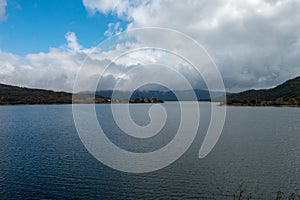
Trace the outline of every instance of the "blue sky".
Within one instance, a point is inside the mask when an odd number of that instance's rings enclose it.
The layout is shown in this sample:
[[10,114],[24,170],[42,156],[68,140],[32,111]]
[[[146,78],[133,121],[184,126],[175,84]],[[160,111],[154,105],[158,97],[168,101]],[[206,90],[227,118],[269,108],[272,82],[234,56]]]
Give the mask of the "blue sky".
[[68,32],[75,32],[79,43],[84,47],[94,46],[107,37],[103,34],[108,28],[108,24],[120,22],[122,26],[126,26],[126,22],[120,19],[115,15],[98,13],[91,15],[87,12],[81,0],[9,0],[6,9],[7,20],[0,22],[0,50],[20,55],[25,55],[30,53],[47,52],[51,48],[55,48],[65,43],[65,34]]

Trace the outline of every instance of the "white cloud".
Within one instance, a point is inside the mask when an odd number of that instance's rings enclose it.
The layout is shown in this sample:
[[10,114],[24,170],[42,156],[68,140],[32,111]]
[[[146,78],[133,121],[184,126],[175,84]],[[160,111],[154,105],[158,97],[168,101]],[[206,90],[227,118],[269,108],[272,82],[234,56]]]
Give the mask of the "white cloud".
[[5,0],[0,0],[0,21],[2,21],[6,20],[7,16],[6,15],[6,11],[7,1]]
[[108,30],[105,31],[104,35],[109,37],[119,33],[123,31],[122,27],[121,26],[120,22],[116,22],[118,23],[109,23],[108,26]]
[[113,0],[115,1],[108,0],[104,0],[100,1],[96,0],[83,0],[83,3],[86,8],[90,13],[90,14],[94,14],[96,12],[107,13],[105,14],[111,13],[109,12],[116,13],[119,17],[123,17],[127,15],[128,11],[129,7],[130,9],[132,5],[133,7],[133,3],[130,2],[132,1],[126,0]]
[[[75,33],[66,33],[66,44],[58,48],[53,48],[46,52],[31,54],[24,56],[19,56],[4,52],[0,52],[0,82],[7,84],[25,86],[35,88],[51,89],[58,91],[72,91],[74,83],[78,71],[83,65],[85,69],[80,75],[79,83],[81,91],[89,91],[93,89],[93,83],[98,80],[101,74],[104,73],[101,79],[99,89],[113,89],[126,90],[134,86],[135,82],[142,77],[152,77],[153,79],[162,78],[165,82],[174,87],[180,89],[180,81],[167,78],[170,71],[166,68],[160,71],[152,70],[148,63],[158,63],[170,66],[179,71],[191,67],[183,64],[182,60],[172,54],[161,51],[157,51],[150,49],[135,51],[119,56],[129,48],[134,47],[139,47],[140,44],[127,42],[113,44],[109,41],[107,44],[116,46],[109,50],[101,50],[100,47],[83,48],[77,41]],[[193,70],[182,73],[191,79],[195,79]],[[137,67],[142,67],[141,73],[129,72]],[[118,88],[114,88],[117,81],[122,81]],[[107,72],[103,70],[108,66]],[[196,86],[197,82],[193,84]]]
[[[19,56],[9,53],[0,51],[0,82],[6,84],[22,86],[34,88],[50,89],[58,91],[72,91],[75,79],[78,71],[84,63],[84,65],[86,70],[80,75],[81,90],[86,91],[91,90],[93,80],[98,80],[105,67],[109,65],[109,70],[105,72],[101,82],[101,89],[113,89],[116,81],[122,78],[127,79],[123,75],[130,69],[136,57],[123,58],[115,62],[111,61],[118,56],[124,47],[119,44],[117,49],[102,51],[99,47],[83,48],[77,41],[76,34],[72,32],[66,33],[66,44],[60,47],[50,49],[49,52],[44,52]],[[92,51],[93,53],[89,59],[85,60]]]
[[79,44],[77,40],[76,34],[73,32],[68,32],[67,34],[66,32],[65,39],[66,37],[68,47],[72,50],[78,51],[79,50],[82,48]]
[[41,52],[42,53],[29,54],[25,56],[19,56],[4,52],[0,52],[0,82],[13,85],[17,85],[38,88],[50,89],[59,91],[63,90],[68,91],[72,91],[73,85],[77,71],[86,55],[85,51],[90,51],[93,49],[83,49],[77,41],[75,33],[66,33],[66,45],[58,48],[52,48],[47,53]]
[[[233,91],[251,88],[271,87],[284,81],[300,74],[300,69],[299,65],[300,61],[300,15],[298,11],[300,10],[300,2],[296,0],[218,0],[214,1],[198,0],[191,0],[185,1],[177,0],[166,0],[136,1],[133,4],[126,0],[121,2],[104,0],[97,1],[91,0],[83,0],[85,7],[92,13],[98,12],[106,14],[112,13],[123,19],[128,20],[128,24],[127,31],[136,28],[147,27],[151,26],[169,28],[177,30],[187,34],[196,40],[205,47],[216,62],[224,78],[225,83],[228,89]],[[161,36],[161,43],[170,43],[171,38],[165,38]],[[159,37],[151,35],[142,37]]]

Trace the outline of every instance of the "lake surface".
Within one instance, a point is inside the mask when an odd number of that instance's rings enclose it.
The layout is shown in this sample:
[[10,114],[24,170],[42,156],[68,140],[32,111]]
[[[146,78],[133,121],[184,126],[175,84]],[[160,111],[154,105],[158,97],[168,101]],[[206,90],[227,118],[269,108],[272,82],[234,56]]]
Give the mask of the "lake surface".
[[[197,137],[187,152],[178,160],[169,166],[158,171],[144,174],[134,174],[119,172],[104,165],[95,159],[85,148],[79,138],[73,121],[71,105],[50,105],[0,106],[0,199],[137,199],[233,199],[233,194],[238,192],[240,185],[255,199],[274,199],[278,190],[284,192],[286,198],[292,192],[300,193],[300,109],[283,107],[228,107],[225,125],[221,136],[217,144],[210,154],[202,160],[198,158],[199,149],[210,119],[210,103],[199,103],[201,114],[200,126]],[[110,105],[96,105],[97,116],[107,135],[114,143],[127,150],[138,152],[152,151],[165,145],[173,138],[178,126],[178,104],[174,102],[167,102],[163,104],[169,115],[165,128],[157,136],[147,139],[134,139],[125,134],[113,122],[110,111]],[[147,112],[150,105],[144,104],[131,105],[131,114],[137,124],[144,125],[150,122]]]

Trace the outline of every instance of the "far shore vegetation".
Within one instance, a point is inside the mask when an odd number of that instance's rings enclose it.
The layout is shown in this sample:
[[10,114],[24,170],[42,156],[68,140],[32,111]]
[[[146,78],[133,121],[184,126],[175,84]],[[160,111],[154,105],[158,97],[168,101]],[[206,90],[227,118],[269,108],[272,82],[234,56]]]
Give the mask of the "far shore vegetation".
[[243,92],[232,94],[227,95],[227,100],[226,104],[236,106],[283,106],[300,107],[300,76],[293,79],[287,81],[273,88],[269,89],[252,90],[248,90]]
[[251,100],[232,99],[226,103],[228,104],[226,105],[241,106],[284,106],[295,107],[299,107],[300,105],[300,96],[296,98],[293,98],[285,99],[281,97],[276,99],[275,101],[266,101],[253,99]]
[[128,101],[131,103],[163,103],[164,101],[159,99],[155,97],[150,97],[152,98],[137,98],[133,100]]

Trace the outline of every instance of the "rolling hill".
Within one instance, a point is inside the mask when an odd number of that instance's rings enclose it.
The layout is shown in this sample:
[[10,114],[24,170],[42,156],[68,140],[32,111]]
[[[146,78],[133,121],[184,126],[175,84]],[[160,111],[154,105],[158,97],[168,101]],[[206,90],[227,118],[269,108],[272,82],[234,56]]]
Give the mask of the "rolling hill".
[[[13,86],[2,84],[0,84],[0,105],[4,105],[27,104],[72,104],[72,94],[65,92],[57,92],[49,90],[37,89],[32,89],[23,87]],[[93,96],[86,94],[78,94],[76,103],[93,103]],[[110,98],[103,97],[99,96],[95,96],[95,103],[106,103],[110,102]]]
[[261,102],[261,101],[268,102],[273,102],[276,104],[287,104],[291,103],[295,104],[299,104],[300,94],[300,76],[293,79],[291,79],[273,88],[267,89],[253,90],[249,90],[238,93],[227,95],[227,101],[229,104],[234,103],[241,103],[245,102],[246,103],[251,101],[254,102],[256,101]]

